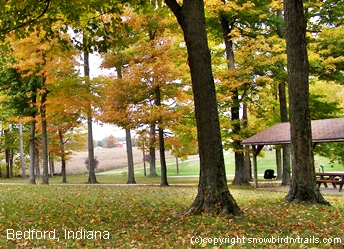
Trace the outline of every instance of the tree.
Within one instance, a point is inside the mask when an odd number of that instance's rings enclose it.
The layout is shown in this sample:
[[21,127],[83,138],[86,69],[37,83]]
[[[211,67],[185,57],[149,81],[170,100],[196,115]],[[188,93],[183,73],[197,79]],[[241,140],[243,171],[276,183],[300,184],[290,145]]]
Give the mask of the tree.
[[[282,186],[290,184],[290,145],[288,144],[283,144],[282,147],[282,175],[281,177],[278,173],[276,178],[282,178],[282,182],[281,184]],[[278,85],[278,89],[280,116],[281,122],[288,122],[289,120],[287,106],[286,85],[286,81],[284,76]],[[284,39],[284,34],[283,27],[281,23],[277,23],[276,28],[277,34],[280,39]],[[277,9],[276,12],[277,18],[281,20],[283,19],[282,13],[282,9]],[[284,71],[283,66],[279,65],[280,69]],[[276,154],[278,150],[279,149],[276,149]]]
[[315,171],[312,144],[311,124],[309,106],[309,84],[308,80],[309,68],[306,44],[306,22],[304,14],[303,0],[285,0],[284,2],[287,51],[288,85],[289,91],[290,118],[291,130],[292,171],[292,181],[289,192],[286,197],[286,202],[304,202],[325,204],[329,204],[323,197],[316,185],[315,176]]
[[166,148],[172,152],[170,153],[176,157],[177,171],[178,175],[178,158],[186,160],[189,155],[197,153],[198,149],[197,138],[197,132],[192,101],[189,95],[189,93],[185,93],[186,97],[186,100],[178,102],[179,108],[182,113],[181,117],[174,121],[170,126],[171,132],[172,130],[173,135],[172,135],[166,139]]
[[[248,185],[251,177],[248,150],[241,145],[241,141],[247,136],[248,124],[248,116],[250,102],[257,101],[254,93],[259,91],[259,88],[273,87],[274,81],[260,80],[269,76],[275,80],[275,67],[281,63],[274,61],[278,52],[273,50],[277,43],[275,38],[276,32],[272,27],[281,23],[281,19],[276,18],[275,9],[278,4],[274,1],[269,0],[259,1],[233,1],[220,0],[216,1],[206,1],[210,35],[211,33],[216,46],[212,46],[213,53],[218,56],[214,65],[217,90],[221,123],[222,136],[225,149],[231,148],[235,155],[235,177],[232,184],[239,185]],[[264,63],[258,64],[261,62],[256,58],[266,56]],[[224,43],[224,46],[218,46],[219,42]]]
[[41,118],[42,137],[43,157],[43,173],[42,184],[48,184],[48,159],[47,144],[46,121],[45,113],[46,108],[45,104],[47,93],[45,89],[46,81],[47,77],[45,76],[49,74],[47,67],[47,60],[48,54],[52,47],[46,42],[42,42],[45,32],[38,33],[34,32],[29,36],[25,38],[21,39],[15,39],[11,38],[9,39],[12,49],[11,56],[15,59],[15,63],[10,66],[16,70],[21,73],[21,77],[37,77],[37,81],[39,85],[41,96],[40,110]]
[[110,135],[109,137],[108,135],[105,146],[108,148],[114,148],[116,146],[117,140],[113,135]]
[[103,122],[117,125],[124,128],[126,133],[127,156],[128,164],[128,184],[135,184],[133,155],[132,151],[131,136],[131,128],[136,127],[131,116],[131,111],[135,109],[131,101],[133,95],[130,94],[127,89],[134,90],[131,86],[131,82],[126,80],[122,78],[122,71],[121,66],[118,66],[117,69],[118,78],[114,79],[109,77],[101,81],[106,81],[104,91],[102,104],[98,112],[97,119]]
[[24,119],[31,124],[30,127],[30,173],[29,184],[35,184],[35,175],[34,171],[35,163],[35,138],[36,118],[38,111],[36,103],[37,101],[37,91],[41,83],[37,76],[26,77],[22,77],[22,73],[19,72],[14,68],[8,65],[15,63],[14,59],[6,54],[7,50],[3,50],[1,56],[0,77],[1,91],[5,93],[6,98],[2,101],[2,105],[9,111],[12,110],[12,119],[15,117],[19,117],[19,119]]
[[[178,26],[175,21],[171,16],[167,7],[160,7],[153,12],[154,6],[148,4],[134,12],[129,8],[123,10],[127,17],[125,23],[130,29],[127,41],[129,45],[127,49],[122,46],[112,48],[104,57],[103,66],[116,68],[117,79],[113,79],[116,91],[106,91],[105,95],[109,97],[110,101],[105,104],[105,111],[102,120],[111,118],[115,124],[127,129],[129,127],[149,127],[150,134],[149,136],[150,144],[149,148],[150,154],[150,176],[157,176],[155,165],[155,153],[157,145],[159,145],[160,158],[162,171],[161,178],[161,185],[168,185],[167,181],[164,143],[166,134],[163,130],[171,124],[171,120],[177,119],[178,113],[176,106],[181,90],[185,85],[181,77],[186,70],[185,63],[185,50],[180,49],[181,40],[179,35],[171,37],[170,33]],[[156,134],[159,133],[159,141],[157,144]],[[122,78],[120,83],[115,82]],[[152,10],[147,13],[147,9]]]
[[[9,164],[7,158],[9,154],[8,151],[12,150],[13,153],[15,144],[12,138],[9,144],[9,141],[8,137],[12,134],[8,134],[9,129],[13,122],[19,123],[19,149],[20,157],[23,158],[24,156],[24,145],[22,133],[22,120],[18,120],[18,118],[13,118],[20,113],[25,113],[24,109],[28,106],[28,99],[21,95],[22,92],[20,91],[21,87],[19,87],[21,79],[20,75],[15,69],[6,67],[8,63],[14,59],[8,57],[4,54],[0,53],[0,90],[3,95],[1,95],[1,125],[2,129],[3,141],[2,146],[5,151],[6,161],[7,164],[6,169],[9,169]],[[25,168],[25,164],[21,162],[22,170],[22,177],[25,178],[26,176]],[[13,101],[16,99],[18,101]]]
[[23,124],[19,123],[19,148],[20,160],[22,171],[22,177],[25,178],[26,178],[25,160],[24,154],[24,150],[23,133]]
[[[38,102],[41,125],[36,128],[41,128],[41,140],[43,165],[43,171],[42,184],[48,184],[49,182],[48,168],[49,162],[48,137],[48,116],[47,112],[48,100],[48,86],[55,82],[56,80],[66,76],[74,72],[72,60],[74,54],[68,52],[61,46],[57,43],[58,39],[49,40],[47,33],[40,27],[36,27],[37,31],[35,31],[23,38],[17,39],[13,36],[8,38],[12,50],[10,54],[13,57],[14,61],[10,66],[20,73],[22,78],[34,79],[38,83],[35,94],[32,94],[35,98],[40,96],[40,102]],[[32,105],[35,106],[37,98],[35,99]],[[59,38],[63,40],[63,35]],[[59,25],[56,24],[56,30]],[[39,163],[37,159],[35,163]]]
[[82,113],[82,108],[74,101],[76,92],[74,83],[78,78],[74,69],[74,61],[71,61],[73,57],[73,53],[68,53],[66,50],[65,54],[70,54],[63,59],[66,59],[63,64],[66,65],[64,69],[60,68],[59,73],[61,77],[56,79],[53,83],[48,86],[49,93],[49,97],[47,101],[47,117],[49,121],[49,132],[51,135],[49,150],[50,156],[53,157],[59,156],[61,161],[61,168],[62,182],[67,183],[66,172],[66,163],[72,150],[78,150],[81,144],[84,149],[84,142],[77,141],[83,138],[85,134],[80,134],[78,128],[83,125],[81,121]]
[[[244,169],[244,152],[239,135],[241,131],[240,116],[240,106],[239,87],[232,87],[230,94],[232,98],[231,113],[230,112],[231,120],[231,126],[233,135],[232,138],[233,142],[232,143],[233,148],[235,157],[235,176],[232,184],[237,185],[249,185],[249,180],[246,176]],[[227,67],[229,71],[235,70],[235,64],[233,47],[232,32],[235,26],[234,25],[236,17],[230,19],[229,21],[223,13],[220,17],[220,21],[222,29],[225,47],[226,56],[227,62]],[[227,1],[223,0],[224,5]]]
[[183,30],[189,58],[189,62],[194,98],[195,111],[198,134],[198,138],[200,162],[200,179],[198,189],[198,193],[193,203],[186,213],[200,213],[205,212],[223,215],[232,214],[239,215],[241,211],[228,189],[224,161],[220,132],[219,118],[217,108],[214,80],[211,68],[211,58],[207,38],[205,23],[204,4],[202,0],[184,1],[182,6],[176,0],[164,0],[174,14]]
[[[85,65],[85,83],[87,83],[87,74],[89,67],[87,57],[88,54],[94,51],[105,51],[111,43],[109,37],[113,40],[114,34],[120,34],[117,38],[121,36],[121,32],[116,32],[116,25],[121,22],[121,18],[115,14],[121,13],[122,3],[117,1],[96,1],[91,4],[88,0],[75,2],[65,1],[54,2],[49,0],[41,2],[28,0],[21,3],[20,5],[10,2],[0,5],[0,14],[1,20],[7,20],[0,23],[0,36],[10,31],[14,31],[15,35],[21,37],[26,36],[34,31],[41,31],[40,26],[45,31],[46,35],[45,40],[57,38],[54,44],[60,43],[69,47],[69,43],[60,38],[60,34],[72,31],[78,34],[82,34],[84,39],[81,43],[75,36],[71,38],[77,44],[79,49],[84,53]],[[93,169],[93,141],[89,141],[89,153],[90,161],[89,182],[96,182],[95,175]],[[89,140],[93,139],[91,126],[92,118],[92,112],[90,108],[88,111],[88,118]],[[43,121],[42,128],[46,127]],[[64,25],[57,25],[62,22]],[[83,34],[87,33],[87,37]]]

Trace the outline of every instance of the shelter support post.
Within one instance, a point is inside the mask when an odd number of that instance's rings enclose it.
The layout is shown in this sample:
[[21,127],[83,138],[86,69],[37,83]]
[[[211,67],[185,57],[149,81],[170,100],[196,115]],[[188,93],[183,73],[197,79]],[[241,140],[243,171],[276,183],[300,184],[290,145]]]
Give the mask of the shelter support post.
[[253,162],[253,170],[254,184],[254,188],[258,188],[258,182],[257,165],[257,156],[264,146],[265,145],[252,145]]
[[252,145],[253,162],[253,172],[254,184],[254,188],[258,188],[257,167],[256,152],[256,146],[254,145]]

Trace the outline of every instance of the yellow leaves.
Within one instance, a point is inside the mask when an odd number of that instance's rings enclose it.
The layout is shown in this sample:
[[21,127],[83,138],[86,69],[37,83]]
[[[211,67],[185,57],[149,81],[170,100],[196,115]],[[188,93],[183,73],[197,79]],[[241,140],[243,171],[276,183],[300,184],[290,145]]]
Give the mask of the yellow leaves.
[[74,52],[62,52],[60,47],[56,45],[58,43],[57,39],[47,39],[45,31],[37,27],[36,30],[32,32],[26,37],[18,40],[13,34],[6,39],[10,44],[12,48],[10,55],[15,61],[15,63],[8,64],[8,66],[15,69],[20,73],[22,77],[28,77],[32,75],[45,77],[46,83],[50,83],[63,74],[62,73],[69,74],[73,73],[73,68],[75,65],[73,61]]
[[312,78],[310,79],[311,85],[310,83],[309,89],[310,93],[317,95],[319,95],[319,100],[335,102],[341,103],[341,107],[344,107],[343,105],[344,89],[341,85],[339,85],[334,82],[328,81],[328,82],[315,79],[316,78]]
[[274,0],[269,4],[269,8],[270,8],[275,11],[276,10],[283,10],[283,0]]
[[255,225],[249,222],[247,222],[247,226],[251,227]]

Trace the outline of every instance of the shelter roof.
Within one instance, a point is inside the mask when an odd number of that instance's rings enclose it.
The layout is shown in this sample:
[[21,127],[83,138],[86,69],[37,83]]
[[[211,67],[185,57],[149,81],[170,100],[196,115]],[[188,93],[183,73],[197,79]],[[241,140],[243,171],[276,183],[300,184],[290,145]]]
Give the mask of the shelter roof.
[[[313,143],[328,142],[344,142],[344,118],[332,118],[334,119],[312,120],[311,122]],[[290,143],[291,138],[290,131],[290,122],[284,123],[279,123],[272,126],[258,133],[247,139],[242,141],[241,145],[270,145],[285,144]]]

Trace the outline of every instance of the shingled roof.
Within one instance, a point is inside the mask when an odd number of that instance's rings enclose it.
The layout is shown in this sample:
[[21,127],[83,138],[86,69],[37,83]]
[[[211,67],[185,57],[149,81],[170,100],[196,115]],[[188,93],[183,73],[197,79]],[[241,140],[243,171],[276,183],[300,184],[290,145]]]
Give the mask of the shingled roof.
[[[313,143],[328,142],[344,142],[344,118],[333,118],[335,119],[312,120],[311,122]],[[286,123],[280,123],[276,124],[269,128],[247,139],[242,141],[241,145],[270,145],[285,144],[290,143],[291,138],[290,131],[290,122]]]

